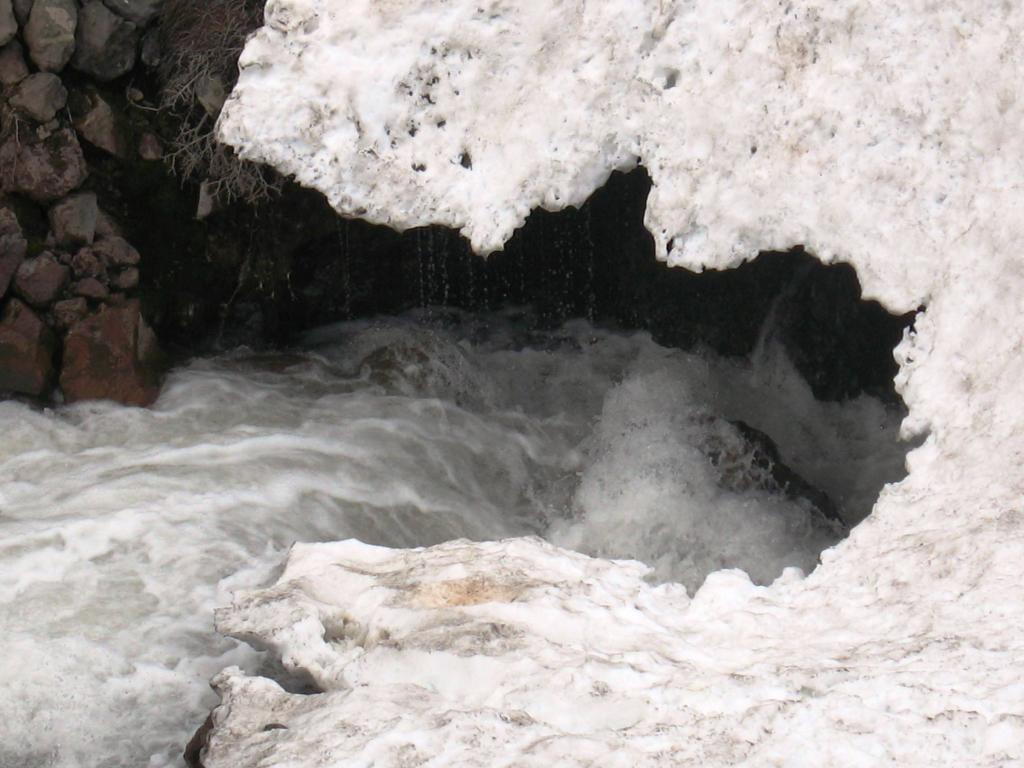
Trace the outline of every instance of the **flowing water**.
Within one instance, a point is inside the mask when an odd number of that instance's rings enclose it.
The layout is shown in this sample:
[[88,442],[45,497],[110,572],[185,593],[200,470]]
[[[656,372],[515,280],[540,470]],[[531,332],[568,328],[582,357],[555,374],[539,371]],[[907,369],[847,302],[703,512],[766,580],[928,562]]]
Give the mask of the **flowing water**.
[[906,447],[896,442],[900,414],[866,398],[842,405],[817,403],[782,355],[766,348],[750,363],[660,348],[645,334],[617,334],[574,321],[556,332],[530,332],[525,316],[512,312],[484,317],[425,310],[388,321],[347,323],[313,332],[295,354],[258,354],[243,350],[191,363],[173,373],[157,405],[150,411],[90,403],[41,412],[13,402],[0,403],[0,636],[0,767],[180,765],[181,748],[215,702],[206,680],[229,663],[259,669],[262,655],[213,632],[213,608],[229,602],[231,590],[263,584],[274,576],[290,543],[349,538],[396,547],[423,546],[462,536],[478,540],[534,534],[595,555],[640,558],[654,567],[652,579],[680,579],[692,592],[717,567],[744,567],[755,581],[767,584],[787,565],[813,569],[821,550],[840,538],[845,527],[827,519],[809,498],[774,487],[748,427],[771,436],[785,465],[834,501],[848,524],[865,517],[884,482],[901,478]]

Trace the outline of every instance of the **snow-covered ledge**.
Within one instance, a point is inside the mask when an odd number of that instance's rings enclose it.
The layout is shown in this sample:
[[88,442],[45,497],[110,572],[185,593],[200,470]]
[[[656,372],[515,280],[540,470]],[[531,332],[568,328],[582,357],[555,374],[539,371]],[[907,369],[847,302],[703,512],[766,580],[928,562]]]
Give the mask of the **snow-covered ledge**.
[[912,412],[904,431],[931,436],[911,457],[909,479],[885,490],[873,514],[805,580],[789,573],[770,588],[755,587],[736,571],[713,575],[691,601],[680,587],[646,585],[637,564],[601,562],[530,540],[392,552],[352,542],[296,548],[278,585],[239,599],[218,618],[224,631],[270,647],[290,668],[308,671],[325,694],[288,694],[271,681],[228,670],[216,680],[223,698],[206,758],[208,768],[272,765],[866,765],[1005,765],[1024,756],[1024,427],[1020,397],[1024,371],[1024,104],[1021,100],[1023,9],[1000,0],[905,1],[593,0],[269,0],[266,25],[245,49],[241,79],[222,116],[220,134],[245,156],[270,163],[325,193],[340,212],[403,227],[435,222],[459,227],[482,253],[499,248],[534,206],[556,208],[581,202],[612,170],[643,162],[654,179],[646,219],[664,259],[691,268],[731,266],[760,250],[802,243],[822,258],[850,261],[869,294],[897,311],[929,306],[899,350],[899,387]]

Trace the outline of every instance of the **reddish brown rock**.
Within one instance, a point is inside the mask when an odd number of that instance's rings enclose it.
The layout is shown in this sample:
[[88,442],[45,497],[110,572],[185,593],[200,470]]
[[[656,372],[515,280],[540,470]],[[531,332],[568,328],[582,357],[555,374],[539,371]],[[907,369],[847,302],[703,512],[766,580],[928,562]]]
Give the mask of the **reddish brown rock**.
[[27,305],[16,299],[8,302],[0,322],[0,391],[22,394],[38,397],[45,395],[51,387],[54,371],[53,361],[56,339],[46,325]]
[[140,260],[140,255],[128,242],[121,237],[104,237],[93,244],[93,251],[109,266],[137,266]]
[[22,234],[16,218],[9,209],[0,208],[0,300],[4,297],[16,272],[23,262],[27,251],[27,243]]
[[91,278],[101,278],[105,276],[105,266],[102,260],[89,248],[81,248],[74,255],[70,256],[67,262],[71,268],[76,279]]
[[88,313],[88,303],[86,299],[82,298],[76,298],[59,301],[54,304],[52,311],[53,320],[55,325],[60,329],[65,331],[69,329],[81,320],[85,318]]
[[0,300],[5,295],[16,272],[23,262],[27,248],[27,244],[24,239],[13,236],[2,236],[0,240]]
[[119,115],[104,99],[94,92],[88,92],[81,97],[80,112],[74,119],[74,125],[80,136],[92,145],[112,155],[122,158],[127,157],[130,145],[127,139],[127,129]]
[[73,283],[72,290],[75,295],[89,299],[98,300],[106,299],[109,295],[109,290],[106,285],[96,278],[86,278]]
[[112,287],[125,291],[131,291],[138,287],[139,281],[139,269],[130,267],[125,269],[115,277],[112,283]]
[[38,257],[24,261],[18,269],[14,278],[14,289],[17,294],[32,306],[38,308],[46,307],[59,297],[70,280],[70,270],[59,262],[50,254],[46,253]]
[[150,132],[143,134],[139,141],[138,150],[139,155],[143,160],[152,161],[156,161],[162,159],[163,155],[163,147],[158,137]]
[[122,237],[123,233],[117,222],[101,209],[98,213],[96,231],[96,237],[103,238]]
[[62,246],[72,246],[92,243],[94,239],[98,214],[97,198],[95,193],[83,192],[68,196],[51,207],[48,214],[50,224],[56,243]]
[[149,406],[159,394],[163,369],[162,358],[154,335],[142,318],[138,301],[133,299],[119,306],[109,306],[75,325],[66,337],[60,382],[67,402],[91,399],[108,399],[128,405]]
[[46,138],[30,142],[13,135],[0,150],[0,172],[5,190],[23,194],[40,203],[51,203],[65,196],[79,186],[89,174],[80,145],[72,129],[61,129],[49,134]]

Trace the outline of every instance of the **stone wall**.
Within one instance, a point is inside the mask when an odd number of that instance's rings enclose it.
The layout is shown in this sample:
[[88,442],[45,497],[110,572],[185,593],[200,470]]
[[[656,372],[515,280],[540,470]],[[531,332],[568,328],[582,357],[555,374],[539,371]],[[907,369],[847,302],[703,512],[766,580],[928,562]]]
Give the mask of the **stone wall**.
[[159,9],[157,0],[14,0],[0,0],[0,84],[2,88],[2,142],[0,146],[0,369],[0,392],[45,400],[55,397],[70,401],[103,397],[134,405],[148,405],[158,395],[162,358],[155,336],[143,316],[140,300],[140,273],[145,267],[140,252],[126,239],[123,227],[103,206],[109,191],[93,182],[90,158],[103,154],[123,163],[159,161],[160,142],[143,120],[134,119],[107,94],[121,91],[125,102],[135,101],[142,113],[145,95],[127,79],[153,45],[149,26]]

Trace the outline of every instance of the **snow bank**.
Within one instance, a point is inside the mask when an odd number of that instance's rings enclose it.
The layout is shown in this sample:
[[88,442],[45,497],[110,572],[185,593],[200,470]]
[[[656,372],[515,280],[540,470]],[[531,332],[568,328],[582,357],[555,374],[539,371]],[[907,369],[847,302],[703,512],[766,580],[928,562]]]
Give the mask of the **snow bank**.
[[[263,160],[324,191],[339,211],[402,227],[434,222],[460,227],[481,252],[497,249],[534,205],[556,208],[580,202],[614,169],[642,161],[654,180],[646,217],[662,258],[692,268],[730,266],[762,249],[803,243],[823,258],[851,261],[868,293],[900,312],[927,303],[928,310],[898,350],[900,388],[911,410],[903,431],[931,436],[910,458],[911,477],[883,493],[874,513],[807,578],[760,589],[733,571],[713,576],[690,602],[680,588],[646,586],[637,565],[596,561],[529,540],[387,552],[352,543],[297,549],[277,587],[246,597],[219,618],[224,630],[255,639],[320,681],[325,694],[289,695],[268,680],[226,671],[207,766],[304,765],[641,765],[1003,765],[1024,758],[1024,604],[1019,598],[1024,559],[1024,430],[1019,395],[1024,373],[1024,242],[1022,55],[1024,9],[997,1],[774,3],[727,1],[493,2],[270,0],[265,26],[245,49],[241,79],[221,118],[221,136],[247,157]],[[466,585],[485,585],[473,599],[456,599]]]

